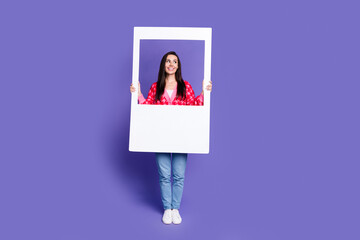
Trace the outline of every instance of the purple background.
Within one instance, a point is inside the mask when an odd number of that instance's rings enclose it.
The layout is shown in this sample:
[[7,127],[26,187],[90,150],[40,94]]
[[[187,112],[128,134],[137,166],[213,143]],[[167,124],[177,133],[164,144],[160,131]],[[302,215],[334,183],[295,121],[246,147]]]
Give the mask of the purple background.
[[202,90],[202,82],[204,78],[204,55],[205,41],[197,40],[140,40],[140,53],[139,74],[139,78],[141,85],[141,90],[145,98],[149,91],[151,84],[157,81],[159,68],[161,60],[164,54],[170,51],[175,51],[179,57],[181,62],[183,79],[189,82],[192,86],[196,96],[200,94]]
[[[213,3],[206,1],[185,1],[170,3],[166,1],[36,1],[0,1],[1,42],[0,57],[0,109],[1,113],[0,136],[0,239],[58,239],[62,240],[117,239],[243,239],[247,240],[360,239],[359,174],[360,145],[359,117],[360,43],[359,24],[359,1],[224,1]],[[130,108],[129,88],[132,76],[132,46],[134,26],[164,26],[213,27],[211,122],[210,155],[189,155],[181,213],[184,221],[180,226],[166,226],[161,223],[161,205],[155,161],[152,153],[132,153],[128,151]]]

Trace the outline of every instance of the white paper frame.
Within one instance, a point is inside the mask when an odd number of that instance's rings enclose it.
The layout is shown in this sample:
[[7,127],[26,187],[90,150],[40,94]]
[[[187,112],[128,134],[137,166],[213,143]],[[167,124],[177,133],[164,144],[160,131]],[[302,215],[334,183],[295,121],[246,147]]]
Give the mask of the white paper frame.
[[[130,129],[129,150],[139,152],[163,152],[186,153],[209,153],[210,115],[210,92],[204,89],[204,106],[153,105],[138,104],[138,96],[137,91],[131,94],[131,110]],[[171,27],[134,27],[133,58],[133,66],[132,83],[137,89],[139,78],[140,44],[140,40],[205,40],[204,63],[204,86],[211,80],[211,52],[212,28],[193,28]],[[148,89],[142,89],[145,98],[147,97]]]

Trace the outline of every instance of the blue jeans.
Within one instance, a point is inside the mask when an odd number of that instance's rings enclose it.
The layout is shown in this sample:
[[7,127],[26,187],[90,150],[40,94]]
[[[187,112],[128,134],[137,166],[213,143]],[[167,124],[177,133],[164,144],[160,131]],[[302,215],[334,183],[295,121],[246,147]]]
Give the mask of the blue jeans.
[[[156,153],[156,160],[158,168],[160,187],[162,200],[164,209],[179,209],[183,191],[184,180],[185,170],[187,158],[187,154],[181,153],[172,153],[172,162],[171,159],[171,153]],[[171,186],[171,167],[172,169],[173,184]]]

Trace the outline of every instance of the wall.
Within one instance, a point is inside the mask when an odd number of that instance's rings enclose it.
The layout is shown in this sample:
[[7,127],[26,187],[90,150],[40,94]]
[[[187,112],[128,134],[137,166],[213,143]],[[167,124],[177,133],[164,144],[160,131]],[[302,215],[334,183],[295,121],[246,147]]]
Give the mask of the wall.
[[[1,86],[0,91],[1,118],[0,131],[0,193],[0,239],[145,239],[288,239],[359,239],[359,232],[355,230],[359,223],[359,107],[359,4],[355,1],[179,1],[34,1],[2,1],[0,7],[1,30],[0,71]],[[132,70],[132,36],[134,26],[213,27],[211,122],[210,155],[189,155],[181,213],[184,221],[180,226],[164,226],[161,222],[162,211],[154,155],[149,153],[129,153],[128,148],[130,97],[129,89]]]

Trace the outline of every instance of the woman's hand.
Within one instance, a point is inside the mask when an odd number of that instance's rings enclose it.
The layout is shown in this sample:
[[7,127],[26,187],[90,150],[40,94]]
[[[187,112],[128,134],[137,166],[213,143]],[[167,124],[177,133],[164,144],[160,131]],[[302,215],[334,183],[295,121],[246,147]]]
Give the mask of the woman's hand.
[[[212,81],[210,80],[208,85],[207,85],[205,89],[211,92],[212,90]],[[204,81],[206,80],[203,80],[203,84],[204,86]],[[204,92],[205,91],[202,91],[202,95]]]
[[[132,93],[136,91],[136,89],[133,85],[132,83],[130,87],[130,92]],[[139,96],[142,95],[140,87],[140,82],[138,82],[138,94]]]

